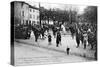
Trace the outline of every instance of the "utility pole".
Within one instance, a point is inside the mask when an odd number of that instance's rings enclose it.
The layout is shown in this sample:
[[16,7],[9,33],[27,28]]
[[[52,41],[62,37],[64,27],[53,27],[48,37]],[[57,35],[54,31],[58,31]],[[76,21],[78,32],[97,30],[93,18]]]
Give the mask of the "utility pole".
[[72,21],[70,20],[72,19],[71,16],[71,8],[69,11],[69,23],[71,24]]
[[70,8],[70,24],[72,24],[72,5]]
[[41,27],[41,7],[39,2],[39,15],[40,25]]

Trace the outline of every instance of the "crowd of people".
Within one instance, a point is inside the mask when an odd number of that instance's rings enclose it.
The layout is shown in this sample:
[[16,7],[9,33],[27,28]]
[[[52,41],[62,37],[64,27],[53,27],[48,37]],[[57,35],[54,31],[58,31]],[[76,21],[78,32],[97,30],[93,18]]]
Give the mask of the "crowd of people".
[[[41,26],[34,27],[36,26],[32,27],[32,30],[34,33],[36,43],[39,37],[43,39],[45,39],[45,36],[49,37],[48,38],[48,42],[50,46],[51,45],[52,39],[53,38],[50,32],[49,31],[51,30],[53,33],[54,38],[56,38],[56,42],[57,46],[56,44],[57,48],[61,42],[61,38],[60,27],[51,26],[53,27],[51,27],[43,25]],[[45,32],[49,33],[47,35],[45,33]]]
[[[77,45],[76,47],[78,48],[80,45],[81,42],[84,46],[84,48],[85,50],[87,45],[91,45],[91,49],[95,48],[93,47],[96,46],[97,42],[97,40],[96,35],[97,35],[94,31],[94,29],[92,32],[93,26],[87,24],[83,24],[83,25],[78,26],[80,25],[72,26],[71,27],[70,25],[69,30],[71,33],[72,38],[74,39],[75,38]],[[49,35],[46,35],[48,38],[48,42],[50,45],[52,41],[52,37],[50,33],[49,34],[49,30],[52,30],[54,38],[56,38],[56,47],[59,47],[59,44],[61,44],[61,35],[62,37],[60,30],[61,32],[61,27],[52,26],[52,28],[43,26],[39,27],[41,26],[37,26],[35,29],[35,25],[33,29],[35,37],[35,41],[37,42],[37,40],[41,35],[44,40],[45,37],[45,33],[47,30],[48,34]]]
[[[81,24],[83,25],[77,24],[76,24],[69,26],[70,27],[66,30],[65,28],[66,31],[70,31],[72,39],[75,39],[77,44],[76,48],[77,48],[81,45],[80,44],[84,45],[84,49],[86,49],[87,46],[91,46],[91,49],[95,49],[93,48],[97,49],[97,26],[96,25],[88,24]],[[35,42],[39,42],[38,41],[39,38],[43,39],[48,38],[48,45],[52,45],[52,42],[53,37],[55,38],[56,38],[56,47],[58,47],[63,44],[61,44],[62,37],[62,33],[61,35],[62,28],[60,27],[58,27],[54,25],[51,26],[47,25],[43,25],[39,26],[41,25],[37,25],[31,26],[33,25],[30,25],[26,26],[26,33],[28,33],[24,36],[27,38],[32,37],[30,36],[31,32],[33,32],[35,37]],[[25,33],[23,28],[25,28],[25,26],[19,25],[20,26],[16,26],[15,31],[17,37],[19,32],[21,32],[19,33],[24,32]],[[70,48],[65,49],[69,52],[66,53],[70,54],[69,53]],[[52,33],[51,35],[50,31],[52,31]],[[96,51],[95,56],[97,53]],[[47,34],[44,33],[47,32]],[[53,34],[53,36],[52,38],[52,34]],[[17,34],[16,32],[17,30]],[[23,36],[22,34],[21,36]]]
[[[93,25],[89,24],[85,24],[79,25],[80,24],[75,24],[70,26],[69,25],[69,30],[65,30],[68,31],[70,31],[72,37],[74,40],[74,36],[77,44],[76,48],[77,46],[77,49],[80,45],[81,42],[84,46],[84,49],[86,49],[86,46],[90,44],[91,45],[91,49],[95,48],[93,47],[97,45],[97,34],[96,29]],[[61,38],[62,40],[61,36],[61,32],[59,31],[62,31],[61,26],[60,28],[61,25],[58,27],[54,25],[51,26],[47,25],[43,25],[39,26],[41,25],[37,25],[31,26],[33,25],[27,25],[29,26],[25,26],[27,27],[26,32],[29,32],[26,34],[30,34],[32,33],[29,31],[33,31],[35,38],[35,42],[37,42],[40,36],[42,39],[45,39],[45,36],[49,37],[48,38],[48,42],[50,45],[52,41],[52,37],[50,33],[49,32],[50,29],[53,33],[54,38],[56,38],[56,47],[59,47],[59,44],[61,44]],[[22,29],[23,26],[20,25],[20,27],[16,27],[17,30]],[[47,34],[49,35],[45,35],[45,32],[49,33]],[[29,37],[31,36],[29,35],[25,36],[27,35],[24,36]],[[18,33],[17,34],[18,36]]]

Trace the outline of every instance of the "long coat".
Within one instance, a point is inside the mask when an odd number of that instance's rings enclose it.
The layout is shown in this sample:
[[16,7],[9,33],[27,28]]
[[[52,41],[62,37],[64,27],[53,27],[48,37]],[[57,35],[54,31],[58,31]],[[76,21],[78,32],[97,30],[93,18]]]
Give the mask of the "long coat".
[[58,45],[61,40],[61,35],[59,34],[57,34],[56,42]]

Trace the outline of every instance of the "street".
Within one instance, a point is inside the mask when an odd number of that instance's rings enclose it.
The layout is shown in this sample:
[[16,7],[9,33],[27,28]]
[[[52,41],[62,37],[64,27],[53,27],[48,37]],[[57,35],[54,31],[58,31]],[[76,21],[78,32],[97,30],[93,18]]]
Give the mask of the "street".
[[[48,43],[48,39],[47,36],[44,40],[42,39],[38,39],[38,43],[35,42],[34,35],[32,34],[30,39],[24,40],[20,39],[16,39],[14,43],[15,47],[15,64],[18,65],[27,65],[40,64],[44,64],[57,63],[76,62],[80,62],[91,61],[95,60],[93,59],[94,57],[94,52],[95,52],[94,50],[90,50],[90,48],[91,47],[87,46],[87,49],[83,49],[83,45],[79,45],[81,46],[78,48],[76,48],[76,44],[75,37],[73,40],[70,34],[64,35],[62,35],[61,45],[58,46],[60,47],[56,47],[56,37],[55,39],[52,34],[52,42],[50,46]],[[68,46],[70,49],[70,54],[68,55],[67,56],[66,49]],[[51,32],[50,32],[51,34],[53,33]]]

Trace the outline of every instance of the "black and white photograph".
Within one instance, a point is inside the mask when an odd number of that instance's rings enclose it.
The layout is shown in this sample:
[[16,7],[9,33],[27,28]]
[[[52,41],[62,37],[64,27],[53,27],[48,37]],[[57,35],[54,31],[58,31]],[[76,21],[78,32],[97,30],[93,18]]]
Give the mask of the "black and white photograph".
[[51,64],[71,63],[86,62],[97,61],[98,59],[98,45],[97,41],[98,37],[97,35],[98,31],[97,26],[98,28],[98,15],[98,6],[86,5],[69,4],[51,3],[38,2],[30,1],[11,1],[13,2],[10,2],[11,11],[10,9],[11,19],[10,17],[11,23],[11,65],[18,66],[36,65]]

